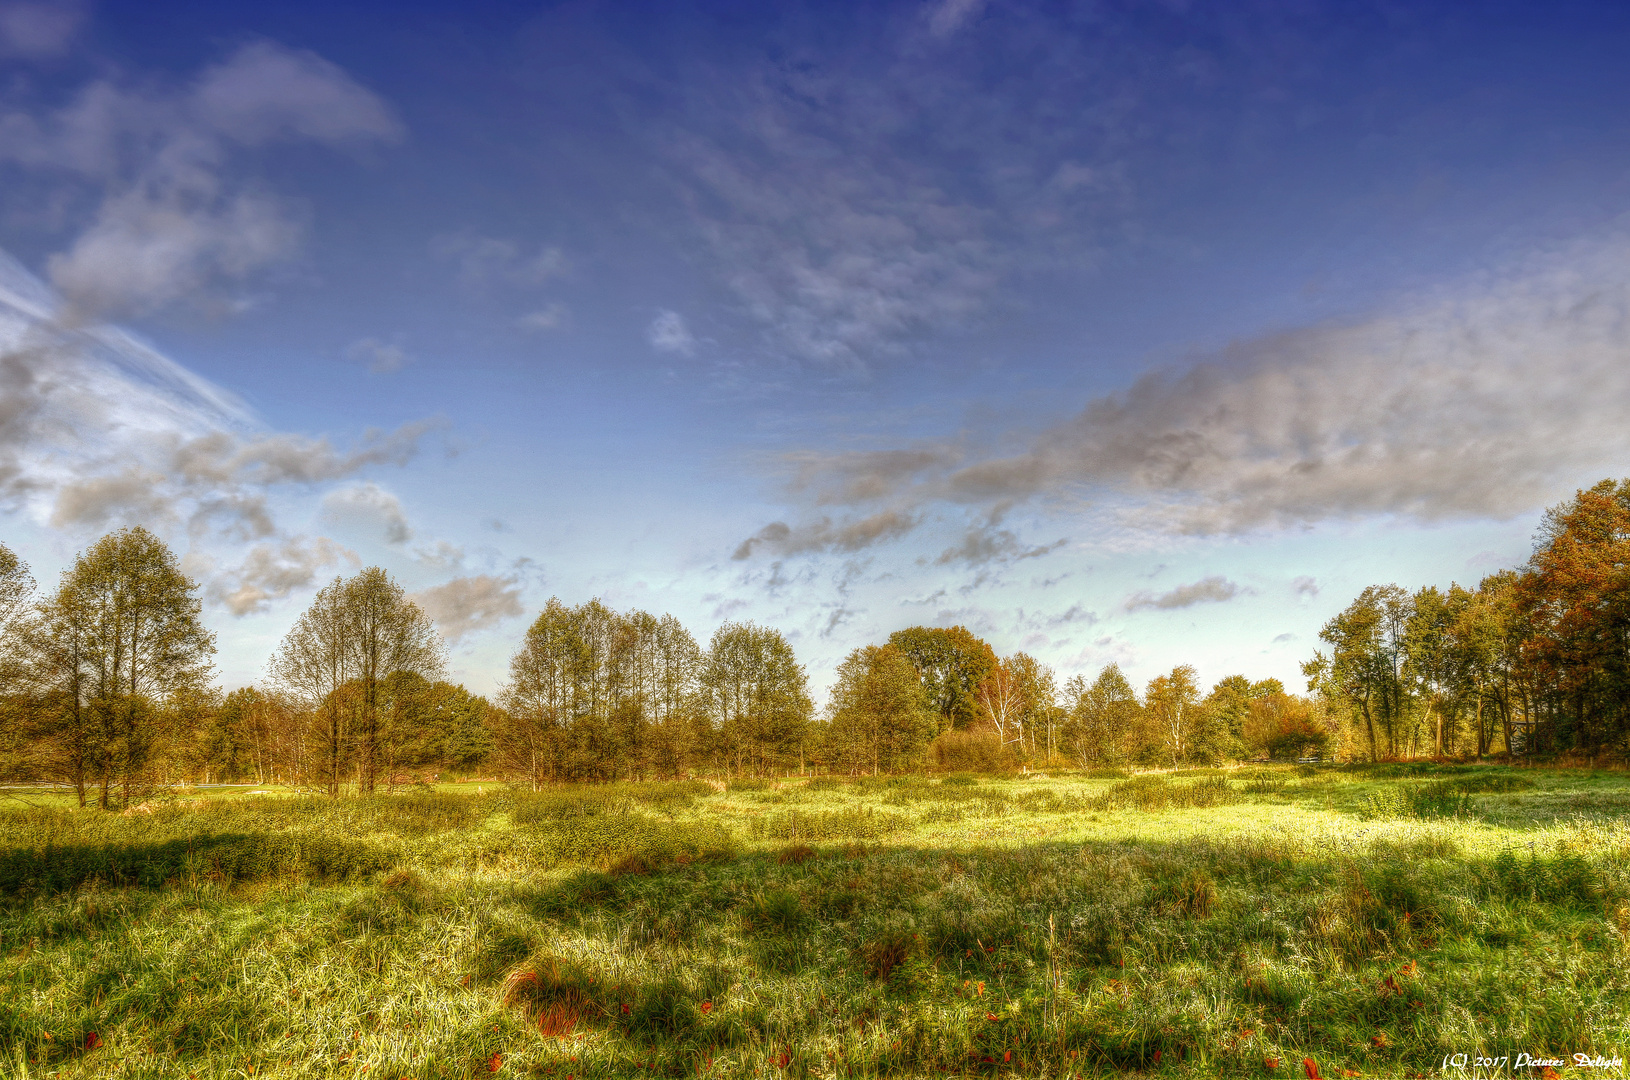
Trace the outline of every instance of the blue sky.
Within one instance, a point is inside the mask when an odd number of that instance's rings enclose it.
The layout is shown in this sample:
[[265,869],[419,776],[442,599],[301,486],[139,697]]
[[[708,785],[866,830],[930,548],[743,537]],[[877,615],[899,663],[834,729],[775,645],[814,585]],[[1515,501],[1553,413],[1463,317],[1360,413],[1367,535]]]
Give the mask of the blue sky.
[[165,534],[203,585],[226,684],[249,683],[316,587],[360,564],[383,564],[439,618],[461,678],[494,689],[528,617],[551,595],[675,613],[703,640],[725,619],[755,619],[787,632],[820,688],[845,652],[912,623],[968,624],[1004,653],[1026,649],[1068,677],[1117,660],[1139,681],[1187,661],[1209,680],[1236,672],[1294,682],[1323,622],[1367,583],[1466,583],[1525,558],[1539,510],[1626,466],[1630,396],[1630,15],[1619,5],[934,3],[429,5],[0,4],[0,481],[5,536],[46,583],[103,529],[138,521]]

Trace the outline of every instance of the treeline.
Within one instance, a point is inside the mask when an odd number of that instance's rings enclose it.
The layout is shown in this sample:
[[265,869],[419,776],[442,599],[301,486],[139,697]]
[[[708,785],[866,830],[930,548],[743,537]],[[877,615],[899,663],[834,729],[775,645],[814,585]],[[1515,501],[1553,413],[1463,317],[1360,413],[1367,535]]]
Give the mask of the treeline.
[[817,709],[792,646],[779,631],[751,623],[725,623],[703,646],[671,615],[615,611],[597,600],[573,607],[552,599],[525,633],[502,689],[491,702],[445,680],[446,654],[430,620],[377,566],[324,587],[279,644],[262,684],[225,693],[211,684],[214,638],[201,622],[198,590],[160,539],[138,526],[105,536],[75,560],[51,594],[37,597],[26,567],[0,545],[0,764],[6,781],[67,784],[85,804],[122,808],[174,782],[251,782],[296,785],[331,794],[368,792],[437,774],[501,776],[535,786],[555,781],[658,778],[689,775],[752,776],[814,770],[859,773],[942,769],[1206,764],[1240,757],[1316,753],[1330,740],[1320,702],[1287,694],[1279,683],[1231,676],[1204,692],[1187,665],[1152,680],[1140,696],[1116,666],[1060,685],[1054,671],[1023,652],[1005,658],[964,628],[911,627],[851,653],[840,666],[825,708]]
[[1524,566],[1485,577],[1475,589],[1426,587],[1412,594],[1395,585],[1369,587],[1320,632],[1328,648],[1303,667],[1310,686],[1336,717],[1344,749],[1354,757],[1481,756],[1493,753],[1623,753],[1630,748],[1630,480],[1605,480],[1544,514],[1531,558]]

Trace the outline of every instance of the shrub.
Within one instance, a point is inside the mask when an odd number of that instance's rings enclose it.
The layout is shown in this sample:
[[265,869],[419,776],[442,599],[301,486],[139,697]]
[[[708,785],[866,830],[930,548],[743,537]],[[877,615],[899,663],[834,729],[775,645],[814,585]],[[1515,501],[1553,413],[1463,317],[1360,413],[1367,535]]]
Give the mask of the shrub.
[[998,733],[987,730],[952,730],[943,733],[930,743],[930,756],[936,769],[946,772],[992,774],[1005,774],[1013,771],[1016,766],[1011,753],[1003,744]]

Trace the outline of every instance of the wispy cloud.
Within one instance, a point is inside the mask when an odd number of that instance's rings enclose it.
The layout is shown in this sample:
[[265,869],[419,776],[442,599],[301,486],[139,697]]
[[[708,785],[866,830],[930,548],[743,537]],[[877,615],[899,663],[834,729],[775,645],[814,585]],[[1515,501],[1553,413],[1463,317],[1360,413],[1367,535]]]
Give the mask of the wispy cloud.
[[[1181,368],[1151,372],[1122,393],[1096,399],[1065,423],[1008,439],[1029,445],[1008,457],[978,457],[960,438],[891,451],[800,457],[789,495],[822,514],[816,527],[779,524],[757,538],[842,535],[864,521],[925,521],[934,505],[978,515],[1058,496],[1093,499],[1121,529],[1182,534],[1227,534],[1381,515],[1418,519],[1503,518],[1529,512],[1593,471],[1615,468],[1630,451],[1630,364],[1630,239],[1622,235],[1536,258],[1497,278],[1476,279],[1424,302],[1405,302],[1365,318],[1300,328],[1249,339]],[[847,506],[854,516],[835,520],[830,511]]]
[[[209,581],[208,595],[236,614],[250,613],[310,582],[314,568],[334,563],[345,551],[328,539],[281,535],[269,496],[278,491],[303,491],[348,479],[373,466],[406,464],[438,421],[410,424],[391,432],[369,431],[351,447],[338,447],[328,439],[267,430],[241,402],[116,327],[63,325],[59,296],[0,251],[0,504],[70,533],[138,522],[162,530],[182,528],[195,545],[254,543],[237,567]],[[379,519],[386,531],[406,529],[406,522]],[[339,502],[368,502],[350,488]],[[373,511],[389,511],[382,498]]]
[[539,286],[569,273],[570,264],[561,248],[547,245],[532,248],[515,239],[490,237],[467,232],[439,236],[431,244],[433,253],[455,261],[461,282],[468,287],[481,288],[497,285],[526,288]]
[[395,140],[402,128],[384,102],[331,63],[314,54],[260,41],[243,47],[178,91],[164,92],[102,80],[84,87],[71,102],[51,112],[0,106],[0,159],[101,190],[101,203],[87,227],[48,263],[50,279],[66,299],[65,316],[80,322],[148,312],[177,303],[223,303],[217,287],[234,285],[298,250],[303,227],[299,212],[262,186],[243,180],[236,166],[243,153],[290,141],[337,145]]
[[84,5],[66,0],[51,0],[51,2],[24,2],[0,4],[0,56],[32,58],[54,57],[66,52],[84,21]]

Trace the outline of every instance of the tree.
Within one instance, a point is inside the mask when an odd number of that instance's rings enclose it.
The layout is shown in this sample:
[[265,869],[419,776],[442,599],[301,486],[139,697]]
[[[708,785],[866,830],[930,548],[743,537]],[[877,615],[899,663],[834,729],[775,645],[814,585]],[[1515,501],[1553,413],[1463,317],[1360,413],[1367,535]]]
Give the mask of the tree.
[[778,631],[750,623],[725,623],[712,637],[700,674],[700,697],[713,730],[718,733],[731,770],[759,776],[796,763],[802,768],[804,744],[813,710],[804,669],[797,663],[790,645]]
[[1073,677],[1065,686],[1065,697],[1068,704],[1063,723],[1063,739],[1068,752],[1086,767],[1104,765],[1121,766],[1137,758],[1142,708],[1131,685],[1115,663],[1104,667],[1090,685],[1080,676]]
[[344,580],[339,577],[320,590],[280,644],[269,665],[273,682],[310,712],[312,753],[305,763],[330,796],[338,796],[350,755],[351,730],[344,689],[352,678],[354,657],[348,646]]
[[1349,607],[1325,624],[1319,637],[1333,648],[1328,660],[1320,653],[1303,668],[1311,688],[1351,707],[1362,720],[1371,760],[1378,760],[1384,744],[1387,757],[1398,756],[1400,734],[1407,705],[1403,668],[1407,656],[1404,635],[1412,609],[1411,597],[1396,585],[1367,587]]
[[526,633],[521,647],[511,659],[509,682],[498,697],[504,713],[494,732],[495,744],[506,767],[526,777],[534,790],[544,782],[560,778],[566,731],[572,717],[581,667],[587,663],[588,649],[577,629],[572,611],[557,599],[552,597]]
[[874,773],[905,769],[920,763],[938,725],[914,666],[896,647],[886,645],[856,648],[838,668],[828,707],[825,753],[828,763],[851,773],[867,770]]
[[1169,674],[1156,677],[1148,685],[1145,696],[1147,709],[1157,724],[1174,769],[1190,755],[1192,738],[1203,720],[1195,669],[1188,665],[1178,665]]
[[911,660],[925,686],[930,702],[939,718],[939,732],[968,727],[982,719],[982,710],[977,699],[978,690],[998,662],[990,646],[963,627],[933,628],[919,626],[897,631],[887,641]]
[[28,704],[27,630],[34,583],[28,568],[8,547],[0,542],[0,769],[7,773],[26,767]]
[[390,679],[412,676],[427,680],[440,674],[445,664],[444,648],[427,616],[382,569],[370,566],[350,579],[338,578],[321,590],[282,642],[271,664],[274,681],[312,709],[320,780],[330,795],[338,795],[346,772],[354,768],[359,792],[374,792],[381,770],[387,767],[406,731],[391,727]]
[[57,594],[42,606],[33,657],[46,705],[43,715],[48,737],[57,736],[58,758],[83,798],[86,767],[94,769],[100,788],[99,805],[110,807],[114,786],[120,787],[122,804],[128,805],[142,784],[166,733],[161,726],[160,704],[172,693],[203,684],[210,669],[215,637],[201,624],[197,586],[181,572],[174,554],[154,535],[138,525],[102,537],[65,572]]
[[346,648],[350,667],[358,683],[360,712],[356,729],[360,788],[365,794],[374,792],[381,768],[405,733],[400,729],[390,732],[383,694],[388,679],[415,676],[428,681],[445,669],[445,649],[429,618],[381,568],[371,566],[344,583],[342,599]]
[[1023,723],[1026,713],[1023,691],[1019,678],[1006,662],[997,661],[976,690],[975,698],[985,717],[993,727],[1004,747],[1021,743],[1024,732]]

